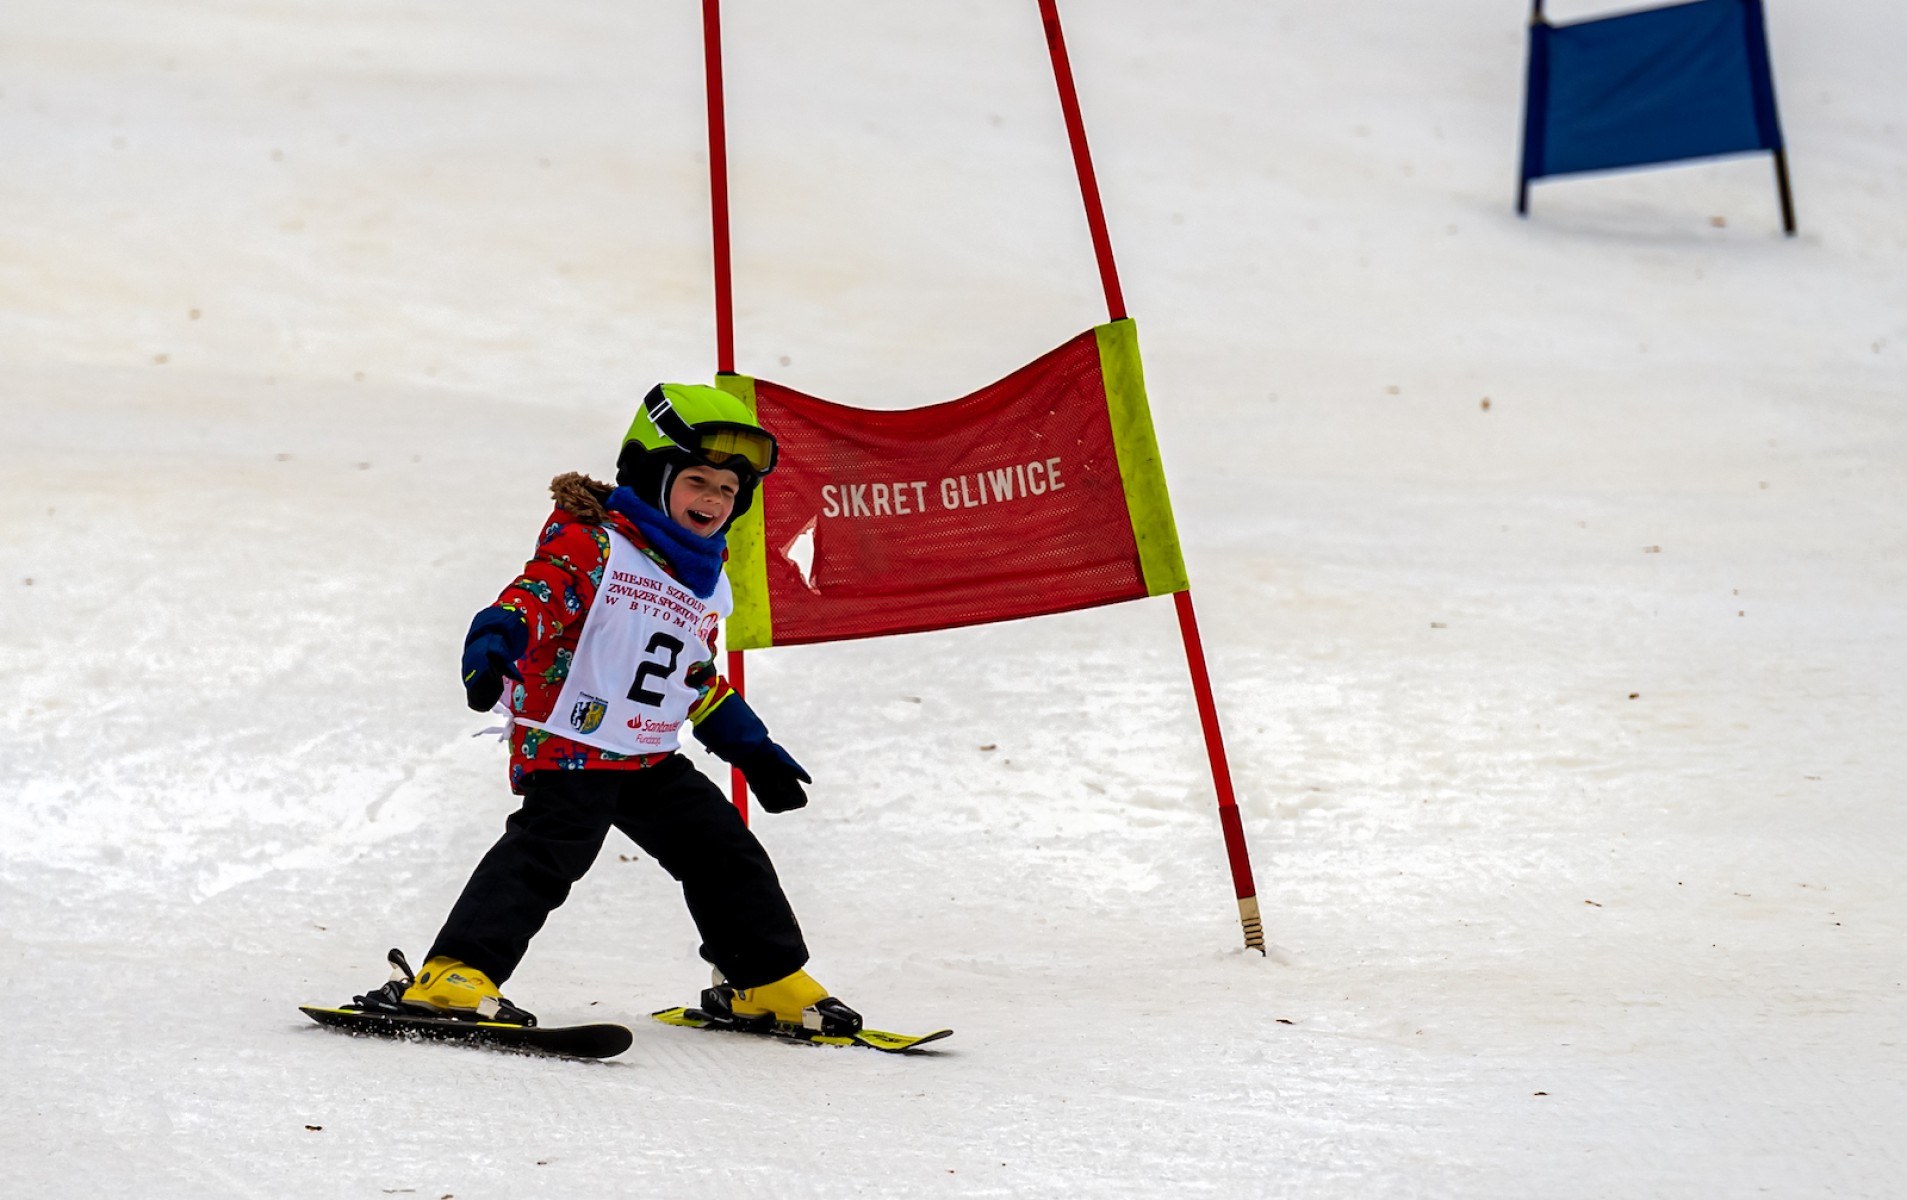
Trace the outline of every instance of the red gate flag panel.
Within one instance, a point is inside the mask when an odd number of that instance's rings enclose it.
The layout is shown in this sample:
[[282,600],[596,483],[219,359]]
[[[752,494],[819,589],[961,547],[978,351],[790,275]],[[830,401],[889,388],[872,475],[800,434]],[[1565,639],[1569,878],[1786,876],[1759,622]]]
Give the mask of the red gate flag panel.
[[1187,582],[1145,398],[1133,323],[1127,319],[1089,330],[998,382],[958,400],[902,411],[860,409],[812,397],[767,380],[725,375],[717,383],[752,401],[760,419],[781,443],[779,465],[764,483],[756,505],[729,533],[735,610],[728,627],[728,647],[742,650],[920,631],[1026,617],[1180,591]]

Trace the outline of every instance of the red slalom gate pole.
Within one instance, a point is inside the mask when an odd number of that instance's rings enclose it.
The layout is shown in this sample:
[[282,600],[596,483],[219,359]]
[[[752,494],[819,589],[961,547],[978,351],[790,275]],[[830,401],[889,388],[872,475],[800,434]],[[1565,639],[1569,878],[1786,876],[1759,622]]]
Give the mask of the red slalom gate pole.
[[[725,115],[719,0],[702,0],[705,50],[705,85],[707,98],[714,295],[718,375],[734,372],[734,346]],[[746,825],[748,818],[748,796],[746,780],[739,768],[731,768],[731,791],[734,804]],[[743,652],[731,649],[727,655],[726,679],[738,694],[745,694]]]
[[1266,954],[1255,882],[1223,743],[1207,667],[1189,590],[1176,593],[1174,599],[1216,792],[1220,818],[1246,946]]
[[[734,804],[746,826],[749,819],[748,794],[746,778],[739,767],[731,767],[731,790]],[[742,651],[730,650],[727,656],[726,680],[739,696],[744,695],[744,656]]]
[[1039,0],[1040,9],[1092,239],[1105,293],[1110,319],[1117,321],[1127,316],[1111,247],[1109,235],[1057,9],[1056,0]]
[[718,373],[734,372],[734,354],[728,187],[719,0],[703,0],[703,9],[711,201],[714,290]]
[[[1226,757],[1206,663],[1189,590],[1176,593],[1174,598],[1218,802],[1219,813],[1246,946],[1265,954],[1261,917],[1251,865]],[[1114,260],[1106,219],[1091,159],[1074,79],[1064,41],[1056,0],[1038,0],[1088,222],[1111,320],[1127,318]]]

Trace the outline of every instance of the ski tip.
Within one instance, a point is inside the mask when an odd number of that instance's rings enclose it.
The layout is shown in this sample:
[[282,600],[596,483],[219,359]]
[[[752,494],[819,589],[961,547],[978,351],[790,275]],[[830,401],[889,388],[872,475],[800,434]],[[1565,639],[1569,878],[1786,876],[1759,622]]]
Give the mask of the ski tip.
[[954,1030],[943,1029],[921,1035],[906,1035],[877,1030],[862,1030],[854,1039],[861,1044],[870,1048],[891,1053],[934,1053],[938,1050],[923,1050],[926,1045],[952,1036]]
[[346,1009],[328,1006],[300,1005],[298,1010],[320,1024],[331,1023],[338,1019],[358,1015],[356,1010]]
[[634,1043],[634,1032],[626,1027],[618,1024],[582,1027],[592,1031],[599,1041],[599,1045],[595,1052],[585,1057],[598,1058],[608,1058],[625,1053]]

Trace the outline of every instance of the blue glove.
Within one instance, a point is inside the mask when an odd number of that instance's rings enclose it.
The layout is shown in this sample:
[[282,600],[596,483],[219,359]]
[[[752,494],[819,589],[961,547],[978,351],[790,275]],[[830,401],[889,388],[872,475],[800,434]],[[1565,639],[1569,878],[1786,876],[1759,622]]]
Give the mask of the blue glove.
[[719,757],[740,769],[764,811],[777,814],[806,806],[807,798],[801,785],[813,780],[783,747],[770,740],[764,724],[740,694],[731,694],[692,729],[696,739]]
[[528,637],[526,626],[518,614],[496,606],[480,611],[473,620],[465,642],[461,666],[468,708],[482,713],[494,707],[501,695],[505,675],[520,682],[522,678],[514,664],[526,653]]

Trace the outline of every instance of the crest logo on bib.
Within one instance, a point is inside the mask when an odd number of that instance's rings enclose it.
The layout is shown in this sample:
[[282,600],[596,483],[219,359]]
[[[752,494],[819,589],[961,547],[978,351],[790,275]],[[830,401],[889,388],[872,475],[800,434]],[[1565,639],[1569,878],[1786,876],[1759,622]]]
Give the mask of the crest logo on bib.
[[569,720],[573,728],[584,734],[594,733],[600,726],[606,714],[608,704],[604,700],[585,693],[572,709]]

